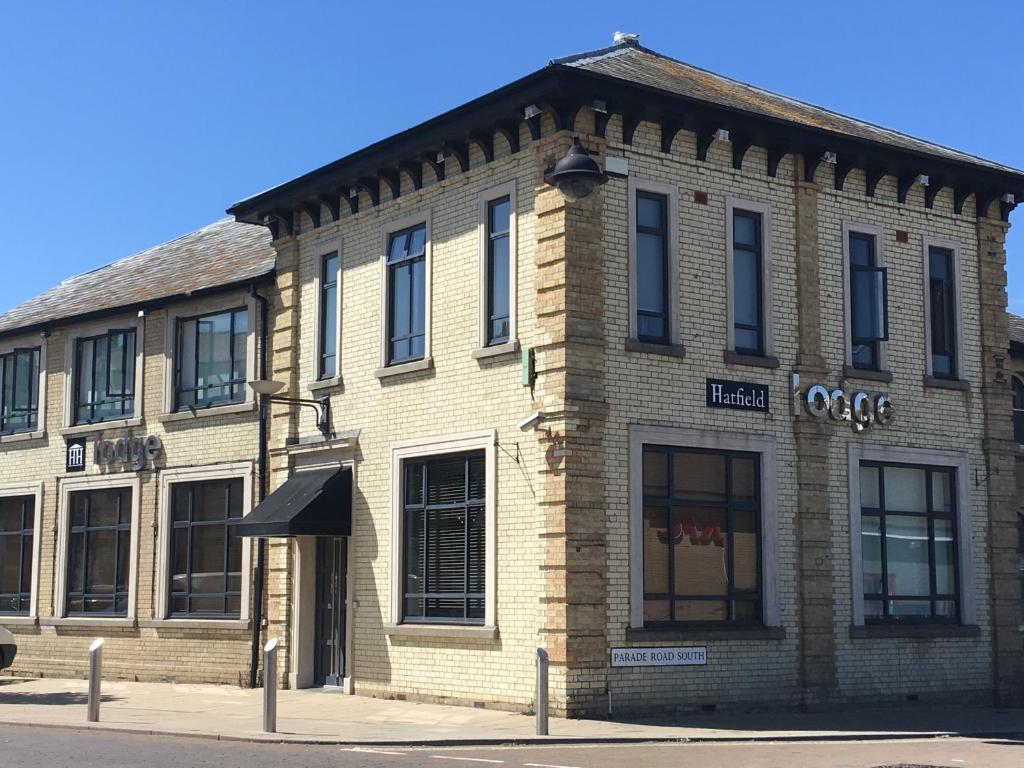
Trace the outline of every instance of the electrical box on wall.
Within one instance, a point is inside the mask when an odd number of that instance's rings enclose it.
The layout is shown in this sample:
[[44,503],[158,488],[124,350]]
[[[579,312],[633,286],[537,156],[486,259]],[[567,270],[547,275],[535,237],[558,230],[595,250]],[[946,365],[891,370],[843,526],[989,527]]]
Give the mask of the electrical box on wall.
[[532,348],[525,347],[521,349],[522,359],[522,385],[532,387],[536,377],[535,366],[535,356]]

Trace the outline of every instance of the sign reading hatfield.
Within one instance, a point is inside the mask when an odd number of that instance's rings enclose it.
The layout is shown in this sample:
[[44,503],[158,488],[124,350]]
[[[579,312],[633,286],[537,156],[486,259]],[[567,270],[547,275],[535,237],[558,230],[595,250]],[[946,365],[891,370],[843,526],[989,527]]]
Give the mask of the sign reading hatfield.
[[706,406],[716,408],[727,408],[748,411],[769,412],[769,386],[753,383],[714,379],[706,379]]
[[639,648],[612,648],[611,653],[611,667],[661,666],[707,665],[707,647],[694,647],[661,647]]
[[872,394],[862,391],[848,392],[840,388],[830,389],[818,383],[803,389],[798,373],[792,373],[793,416],[798,416],[804,411],[814,418],[849,423],[855,432],[863,432],[873,424],[884,426],[890,424],[894,416],[894,404],[887,394]]

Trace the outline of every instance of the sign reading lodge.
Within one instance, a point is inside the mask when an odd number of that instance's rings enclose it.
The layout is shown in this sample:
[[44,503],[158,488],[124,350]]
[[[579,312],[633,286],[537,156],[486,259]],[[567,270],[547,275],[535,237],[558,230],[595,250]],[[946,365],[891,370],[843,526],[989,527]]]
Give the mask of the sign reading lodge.
[[127,437],[114,440],[98,440],[94,447],[94,461],[97,466],[104,467],[119,465],[122,469],[127,468],[133,471],[139,471],[146,467],[147,462],[152,463],[159,455],[162,445],[160,439],[153,434],[145,438],[137,437]]
[[769,412],[769,386],[754,383],[714,379],[706,379],[706,406],[716,408],[727,408],[748,411]]
[[638,648],[612,648],[611,653],[611,667],[663,666],[707,665],[707,648],[703,646],[691,647],[660,647]]
[[862,391],[848,392],[841,388],[828,388],[820,384],[815,384],[805,388],[801,384],[799,374],[794,372],[792,378],[793,416],[799,416],[803,411],[815,418],[849,423],[855,432],[863,432],[873,424],[884,426],[890,423],[894,415],[894,404],[887,394],[872,394]]

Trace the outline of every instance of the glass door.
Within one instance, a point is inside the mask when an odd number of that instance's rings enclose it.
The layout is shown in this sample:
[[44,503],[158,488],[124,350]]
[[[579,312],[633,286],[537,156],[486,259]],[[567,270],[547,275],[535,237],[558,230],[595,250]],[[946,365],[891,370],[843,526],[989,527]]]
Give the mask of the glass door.
[[316,607],[315,658],[314,681],[316,685],[341,686],[344,675],[344,658],[346,599],[347,537],[318,537],[316,560]]

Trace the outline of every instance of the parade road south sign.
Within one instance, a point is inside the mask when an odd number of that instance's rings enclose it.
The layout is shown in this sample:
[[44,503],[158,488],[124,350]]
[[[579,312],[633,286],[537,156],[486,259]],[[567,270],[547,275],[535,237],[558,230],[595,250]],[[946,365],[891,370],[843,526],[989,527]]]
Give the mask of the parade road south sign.
[[612,648],[611,653],[611,667],[658,666],[701,665],[707,665],[707,647],[687,647],[620,648]]

